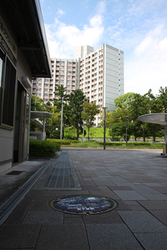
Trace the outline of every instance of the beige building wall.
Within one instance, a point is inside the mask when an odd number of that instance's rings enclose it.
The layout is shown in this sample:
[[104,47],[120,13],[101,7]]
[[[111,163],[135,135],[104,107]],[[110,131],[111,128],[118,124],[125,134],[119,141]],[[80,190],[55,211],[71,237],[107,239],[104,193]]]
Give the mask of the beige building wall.
[[78,66],[78,61],[74,59],[75,60],[69,59],[64,59],[52,58],[51,60],[52,74],[52,78],[38,78],[35,80],[33,80],[33,87],[32,94],[39,97],[44,100],[44,103],[47,103],[48,101],[52,102],[53,98],[56,98],[55,91],[55,87],[59,87],[57,86],[62,85],[67,88],[66,89],[66,93],[69,94],[76,89],[79,88],[78,79],[78,73],[79,75]]
[[100,110],[101,110],[100,114],[96,116],[95,126],[99,126],[102,120],[102,113],[103,107],[107,107],[107,111],[112,113],[115,108],[114,99],[119,96],[124,94],[124,53],[120,50],[106,44],[103,44],[103,46],[83,57],[80,61],[80,88],[85,94],[89,101],[96,104],[100,106]]

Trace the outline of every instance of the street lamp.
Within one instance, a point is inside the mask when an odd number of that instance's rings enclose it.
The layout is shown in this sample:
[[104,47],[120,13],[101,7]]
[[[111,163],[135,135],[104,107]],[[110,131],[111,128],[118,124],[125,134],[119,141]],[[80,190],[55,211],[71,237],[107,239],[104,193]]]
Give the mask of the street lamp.
[[106,117],[106,111],[107,107],[103,107],[104,113],[104,151],[105,149],[106,144],[105,146],[106,142],[105,140],[106,140],[105,136],[106,138],[106,127],[105,123]]
[[127,117],[129,116],[126,116],[126,147],[127,145]]

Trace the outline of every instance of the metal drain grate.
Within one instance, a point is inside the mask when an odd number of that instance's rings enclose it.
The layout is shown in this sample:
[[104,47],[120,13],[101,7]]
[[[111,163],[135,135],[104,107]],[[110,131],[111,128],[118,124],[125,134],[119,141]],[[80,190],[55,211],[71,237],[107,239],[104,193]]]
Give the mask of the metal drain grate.
[[95,197],[89,196],[83,195],[85,196],[77,196],[62,198],[55,199],[50,202],[50,206],[56,210],[67,213],[74,214],[89,214],[89,215],[102,213],[111,211],[111,210],[115,209],[118,205],[115,201],[109,198],[103,197]]
[[81,187],[75,171],[71,160],[66,150],[63,150],[58,159],[53,169],[51,174],[47,180],[44,186],[45,187],[55,189],[77,189],[81,190]]
[[7,175],[18,175],[22,173],[24,171],[12,171],[6,174]]

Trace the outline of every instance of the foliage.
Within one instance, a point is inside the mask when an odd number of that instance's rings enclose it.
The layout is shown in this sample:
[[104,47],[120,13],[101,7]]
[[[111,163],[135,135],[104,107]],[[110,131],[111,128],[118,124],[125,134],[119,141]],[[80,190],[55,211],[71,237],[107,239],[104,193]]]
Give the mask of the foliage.
[[47,139],[47,141],[54,143],[60,143],[62,145],[70,145],[72,143],[78,143],[78,141],[76,140],[60,139]]
[[[117,123],[113,124],[113,125],[109,131],[109,135],[113,138],[118,137],[124,138],[125,141],[126,139],[126,122],[121,122]],[[132,134],[130,130],[132,128],[128,128],[127,141],[130,139],[130,135]]]
[[85,123],[87,128],[88,128],[88,141],[89,139],[89,131],[92,126],[93,126],[95,118],[95,114],[96,115],[100,113],[99,105],[97,105],[93,103],[91,103],[87,101],[85,101],[83,105],[84,109],[81,116]]
[[30,157],[47,157],[54,156],[55,154],[55,152],[60,150],[60,143],[53,143],[48,141],[44,141],[38,140],[30,139],[30,143],[29,150]]
[[[63,138],[64,136],[64,127],[68,125],[70,125],[70,115],[68,102],[69,100],[69,96],[70,95],[66,94],[66,87],[63,87],[63,85],[59,85],[58,87],[55,87],[55,92],[56,98],[53,99],[54,105],[55,107],[56,105],[56,110],[59,114],[59,119],[60,119],[61,115],[62,103],[63,105],[63,125],[64,123],[63,128]],[[62,122],[59,120],[59,128],[60,126],[60,122]]]
[[33,95],[31,95],[31,111],[46,111],[46,107],[43,100],[40,98]]
[[82,125],[83,123],[81,113],[82,115],[83,109],[83,104],[85,97],[84,93],[79,89],[75,90],[71,93],[69,97],[69,106],[70,122],[77,130],[77,141],[79,138],[79,127],[81,131],[82,129]]
[[[46,107],[42,99],[33,95],[31,95],[31,111],[46,111]],[[30,123],[30,131],[42,131],[42,125],[41,125],[37,122],[35,120],[31,120]]]
[[52,116],[46,119],[46,134],[47,138],[59,138],[60,136],[60,112],[55,112],[57,111],[57,107],[53,106],[51,106],[49,110],[52,114]]

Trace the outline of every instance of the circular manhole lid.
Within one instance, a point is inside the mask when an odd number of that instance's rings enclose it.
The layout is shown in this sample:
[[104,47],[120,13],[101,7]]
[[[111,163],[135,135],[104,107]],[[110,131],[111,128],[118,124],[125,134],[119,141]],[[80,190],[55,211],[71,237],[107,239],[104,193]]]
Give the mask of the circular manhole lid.
[[51,207],[59,211],[74,214],[91,214],[102,213],[107,212],[116,208],[117,207],[117,203],[113,200],[109,198],[104,197],[100,197],[88,196],[84,195],[86,196],[74,196],[70,197],[62,198],[55,199],[50,202]]

